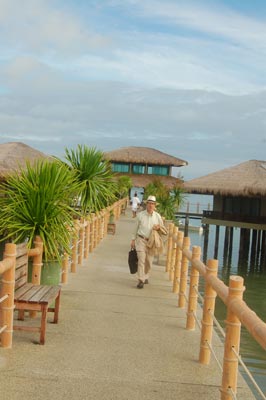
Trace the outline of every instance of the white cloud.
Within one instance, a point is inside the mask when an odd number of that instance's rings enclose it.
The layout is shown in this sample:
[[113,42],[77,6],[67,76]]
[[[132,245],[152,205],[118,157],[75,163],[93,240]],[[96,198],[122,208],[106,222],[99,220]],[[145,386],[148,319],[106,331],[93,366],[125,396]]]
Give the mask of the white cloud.
[[64,55],[68,55],[78,53],[89,49],[96,48],[107,45],[110,42],[108,38],[95,32],[83,23],[80,18],[65,7],[60,8],[56,8],[55,2],[48,0],[28,0],[25,2],[18,0],[0,0],[0,18],[2,41],[5,39],[6,43],[13,46],[19,51],[32,52],[38,54],[45,54],[53,56],[57,56],[58,52]]

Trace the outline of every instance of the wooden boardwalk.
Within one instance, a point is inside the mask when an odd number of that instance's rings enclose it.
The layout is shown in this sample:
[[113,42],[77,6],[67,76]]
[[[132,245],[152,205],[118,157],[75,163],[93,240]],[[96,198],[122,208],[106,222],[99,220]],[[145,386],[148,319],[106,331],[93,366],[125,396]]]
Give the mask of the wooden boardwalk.
[[[117,224],[115,235],[107,235],[75,274],[71,274],[68,283],[63,287],[58,325],[48,324],[45,346],[34,344],[39,338],[32,332],[14,332],[13,346],[12,350],[0,348],[0,400],[43,400],[49,398],[59,400],[73,399],[78,400],[174,400],[179,399],[216,400],[220,398],[221,371],[213,359],[208,367],[198,364],[199,344],[199,330],[185,331],[186,311],[177,307],[177,297],[172,292],[162,258],[159,265],[155,263],[149,283],[143,290],[136,289],[136,277],[129,274],[127,258],[134,222],[129,209]],[[238,399],[254,399],[244,381],[239,379]],[[214,341],[214,346],[221,358],[223,350],[217,336]]]

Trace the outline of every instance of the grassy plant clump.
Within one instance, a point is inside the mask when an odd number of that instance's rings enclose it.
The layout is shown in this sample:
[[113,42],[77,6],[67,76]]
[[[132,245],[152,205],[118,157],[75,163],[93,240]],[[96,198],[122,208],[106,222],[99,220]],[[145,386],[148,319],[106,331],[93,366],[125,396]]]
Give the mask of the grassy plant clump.
[[1,194],[0,199],[0,234],[3,240],[12,240],[17,243],[28,241],[29,248],[32,246],[35,236],[39,235],[43,241],[45,252],[44,254],[46,259],[60,259],[62,252],[69,251],[71,235],[71,229],[73,226],[73,217],[75,213],[71,205],[74,197],[78,189],[78,185],[72,172],[63,164],[56,161],[51,161],[46,159],[37,161],[32,165],[28,162],[25,168],[20,170],[9,176],[5,182],[0,185]]

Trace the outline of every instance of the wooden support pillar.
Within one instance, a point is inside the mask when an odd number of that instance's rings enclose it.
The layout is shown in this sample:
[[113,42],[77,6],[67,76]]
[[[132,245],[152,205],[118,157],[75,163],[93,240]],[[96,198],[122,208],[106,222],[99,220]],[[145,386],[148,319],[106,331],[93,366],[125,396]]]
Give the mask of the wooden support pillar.
[[204,239],[203,256],[203,262],[205,262],[206,263],[208,251],[209,235],[209,224],[206,224],[204,228]]
[[266,244],[266,231],[263,230],[262,232],[261,247],[261,251],[260,255],[261,253],[260,264],[260,265],[262,269],[265,265],[266,257],[265,258],[266,250],[265,252]]
[[[203,364],[208,365],[210,361],[211,353],[210,347],[212,342],[213,328],[213,321],[212,314],[214,315],[216,294],[215,290],[212,288],[211,284],[206,281],[205,286],[204,298],[203,311],[200,348],[199,362]],[[218,270],[218,260],[211,259],[213,260],[208,260],[206,268],[206,275],[212,275],[217,276]]]
[[230,227],[227,226],[225,227],[224,242],[223,255],[224,263],[227,264],[228,255],[229,251],[229,245],[230,231]]
[[233,245],[234,232],[234,228],[232,227],[230,227],[230,232],[229,245],[228,260],[228,264],[231,264],[232,255]]
[[189,216],[187,213],[185,219],[185,223],[184,236],[186,237],[188,236],[189,222]]
[[226,329],[226,334],[224,350],[223,371],[221,393],[221,400],[231,400],[232,398],[230,391],[231,389],[236,395],[237,389],[238,360],[236,353],[239,354],[240,337],[241,325],[240,321],[234,313],[231,307],[237,304],[238,300],[242,300],[243,296],[244,284],[243,278],[239,276],[231,276],[229,283],[229,292],[228,297],[226,302],[227,308]]
[[260,265],[259,264],[261,249],[261,245],[262,231],[260,230],[256,231],[258,232],[257,237],[257,245],[256,250],[255,261],[256,265]]
[[[184,308],[186,304],[187,281],[188,279],[188,269],[189,261],[187,257],[182,253],[181,267],[180,284],[179,296],[178,305],[179,308]],[[188,237],[184,237],[183,242],[183,250],[189,250],[190,246],[190,238]]]
[[216,225],[215,240],[214,255],[214,259],[217,259],[218,257],[219,240],[220,227],[219,225]]
[[201,252],[201,247],[199,246],[193,246],[192,251],[192,262],[190,276],[189,298],[188,302],[187,315],[186,329],[189,330],[194,330],[195,328],[195,318],[194,314],[196,313],[197,309],[198,290],[199,276],[199,272],[193,265],[193,260],[200,260]]
[[251,242],[250,261],[251,259],[250,263],[253,264],[255,263],[256,256],[258,245],[257,247],[258,241],[258,232],[255,228],[254,230],[253,228],[251,236],[252,237]]

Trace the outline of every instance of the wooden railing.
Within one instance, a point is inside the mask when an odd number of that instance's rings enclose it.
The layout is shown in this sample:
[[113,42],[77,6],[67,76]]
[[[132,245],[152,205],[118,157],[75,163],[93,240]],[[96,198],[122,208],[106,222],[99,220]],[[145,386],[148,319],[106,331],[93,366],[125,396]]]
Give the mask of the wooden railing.
[[[221,381],[221,400],[234,399],[237,389],[237,382],[240,340],[240,334],[241,324],[246,328],[257,343],[265,350],[266,348],[266,324],[256,314],[253,310],[249,308],[242,298],[244,287],[244,281],[242,277],[238,276],[230,276],[229,288],[217,277],[218,265],[218,261],[213,259],[208,261],[206,266],[200,259],[202,249],[198,246],[193,246],[191,252],[189,237],[184,237],[183,232],[178,231],[174,224],[170,224],[167,251],[166,270],[169,274],[169,279],[173,281],[173,292],[178,293],[178,306],[183,308],[187,306],[187,314],[186,329],[191,330],[195,329],[199,293],[198,289],[199,283],[199,276],[203,277],[205,281],[205,292],[203,296],[204,302],[203,301],[201,328],[201,338],[199,348],[199,362],[203,364],[208,364],[210,360],[213,329],[213,317],[215,306],[215,299],[217,295],[227,307],[226,328],[224,351],[222,380]],[[190,283],[188,289],[187,286],[188,279]],[[187,267],[191,265],[190,269]]]
[[187,201],[189,202],[185,202],[180,206],[178,211],[180,212],[187,213],[191,213],[202,214],[203,212],[203,210],[211,210],[212,206],[211,207],[211,203],[201,203],[199,202],[195,203],[191,202]]
[[[67,283],[69,270],[74,274],[77,270],[77,266],[82,264],[83,262],[106,235],[110,213],[112,212],[116,220],[119,218],[122,212],[126,208],[127,202],[127,198],[116,201],[113,205],[95,214],[91,214],[84,219],[75,221],[75,231],[72,239],[71,256],[65,254],[62,261],[62,266],[61,283]],[[2,347],[12,348],[14,308],[15,273],[16,253],[16,245],[8,242],[5,246],[4,257],[0,264],[0,276],[1,280],[0,291],[0,339]],[[33,257],[32,283],[40,285],[42,265],[43,244],[40,237],[36,237],[34,243],[34,248],[28,250],[28,256]]]

